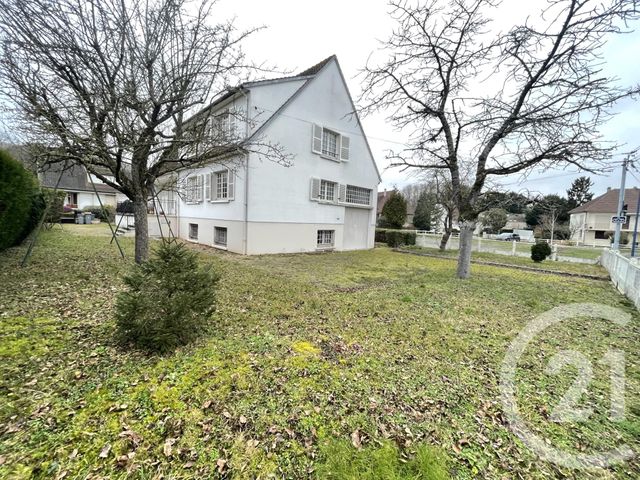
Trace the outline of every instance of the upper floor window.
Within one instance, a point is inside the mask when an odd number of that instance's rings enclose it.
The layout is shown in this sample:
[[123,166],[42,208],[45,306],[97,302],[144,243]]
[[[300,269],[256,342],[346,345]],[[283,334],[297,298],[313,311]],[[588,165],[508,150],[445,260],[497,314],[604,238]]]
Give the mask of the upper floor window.
[[350,150],[350,141],[349,137],[340,134],[330,129],[314,124],[312,132],[312,151],[325,157],[338,161],[345,161],[349,160]]
[[364,205],[369,206],[371,203],[371,194],[372,190],[363,187],[359,187],[351,185],[346,185],[346,195],[345,202],[349,204]]
[[202,201],[202,197],[203,179],[202,175],[192,175],[186,179],[185,201],[188,203],[197,203]]
[[234,128],[234,118],[228,109],[227,109],[213,116],[211,120],[211,134],[214,140],[219,142],[228,141],[233,138],[235,133]]

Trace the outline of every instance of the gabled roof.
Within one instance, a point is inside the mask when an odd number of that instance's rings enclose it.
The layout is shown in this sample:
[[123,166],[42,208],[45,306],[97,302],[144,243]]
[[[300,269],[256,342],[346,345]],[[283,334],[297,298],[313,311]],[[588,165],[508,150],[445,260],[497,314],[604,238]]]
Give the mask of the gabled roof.
[[219,96],[213,100],[211,104],[202,109],[191,117],[187,122],[199,116],[205,112],[213,109],[217,106],[241,92],[245,91],[254,86],[259,86],[264,84],[279,83],[297,80],[303,80],[312,78],[328,63],[337,56],[332,55],[309,68],[297,74],[269,79],[266,79],[244,82],[234,87],[229,88]]
[[246,82],[229,89],[210,104],[188,119],[186,123],[190,122],[206,112],[212,110],[216,107],[239,94],[249,91],[252,86],[257,86],[265,84],[286,82],[294,80],[306,80],[270,117],[265,120],[247,140],[248,141],[259,136],[271,122],[275,118],[308,86],[327,65],[334,61],[337,65],[339,74],[350,101],[353,114],[360,129],[379,180],[381,182],[381,176],[367,138],[364,133],[360,119],[358,115],[345,79],[336,56],[334,54],[295,75],[270,79]]
[[[620,189],[609,189],[606,193],[580,206],[575,208],[568,213],[572,214],[583,213],[607,213],[613,215],[617,213],[619,195]],[[624,202],[627,205],[628,211],[634,211],[640,196],[640,189],[635,187],[631,188],[625,189]]]
[[337,59],[336,55],[332,55],[322,61],[306,70],[291,78],[307,78],[307,81],[282,104],[251,136],[248,140],[252,138],[257,137],[278,114],[285,110],[290,103],[308,86],[327,65],[333,61],[335,62],[344,87],[350,102],[353,114],[360,129],[379,181],[382,181],[381,176],[367,138],[362,127],[361,122],[354,104],[341,68]]

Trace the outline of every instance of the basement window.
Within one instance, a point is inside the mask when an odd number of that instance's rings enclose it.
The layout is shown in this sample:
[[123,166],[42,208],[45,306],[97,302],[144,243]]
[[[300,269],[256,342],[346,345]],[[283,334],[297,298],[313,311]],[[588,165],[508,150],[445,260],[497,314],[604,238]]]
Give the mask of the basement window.
[[194,224],[190,223],[189,225],[188,236],[190,240],[197,240],[198,238],[198,224]]
[[228,246],[227,245],[227,228],[225,227],[214,227],[214,245],[224,247]]
[[317,248],[332,248],[334,245],[335,230],[317,230]]

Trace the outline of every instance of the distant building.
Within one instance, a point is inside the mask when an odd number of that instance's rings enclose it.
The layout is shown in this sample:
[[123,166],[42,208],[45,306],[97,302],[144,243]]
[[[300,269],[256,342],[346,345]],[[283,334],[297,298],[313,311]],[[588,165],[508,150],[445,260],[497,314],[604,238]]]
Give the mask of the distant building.
[[[617,213],[619,194],[619,189],[613,189],[609,188],[606,193],[570,211],[570,227],[572,234],[572,240],[582,244],[598,246],[610,246],[610,239],[615,229],[615,225],[611,220]],[[624,203],[627,207],[626,223],[622,224],[622,232],[632,233],[634,227],[636,206],[640,195],[640,190],[635,187],[625,190]]]
[[[94,175],[89,174],[84,167],[77,165],[69,165],[63,172],[63,165],[60,163],[42,166],[38,166],[26,147],[15,145],[5,144],[1,147],[6,150],[37,177],[42,187],[53,189],[57,186],[58,190],[66,192],[64,206],[81,209],[88,206],[99,206],[97,191],[103,204],[116,207],[117,202],[127,199],[124,195],[104,183]],[[95,185],[95,192],[91,182],[92,178]]]

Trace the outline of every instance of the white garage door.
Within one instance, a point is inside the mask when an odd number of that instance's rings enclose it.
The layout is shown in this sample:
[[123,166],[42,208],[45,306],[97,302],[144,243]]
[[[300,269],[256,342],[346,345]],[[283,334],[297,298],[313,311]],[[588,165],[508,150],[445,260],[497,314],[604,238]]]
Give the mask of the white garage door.
[[344,242],[343,249],[362,249],[367,248],[368,244],[369,221],[370,213],[370,209],[354,208],[345,208]]

